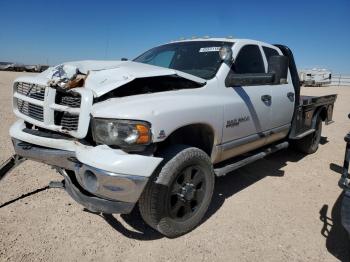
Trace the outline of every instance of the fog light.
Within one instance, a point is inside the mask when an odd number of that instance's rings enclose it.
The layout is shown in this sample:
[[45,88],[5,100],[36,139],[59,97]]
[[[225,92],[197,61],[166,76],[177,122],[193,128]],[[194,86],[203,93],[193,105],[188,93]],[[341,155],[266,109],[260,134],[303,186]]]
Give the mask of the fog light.
[[92,172],[88,170],[84,172],[82,181],[86,189],[91,192],[95,192],[96,191],[98,187],[98,183],[96,175]]

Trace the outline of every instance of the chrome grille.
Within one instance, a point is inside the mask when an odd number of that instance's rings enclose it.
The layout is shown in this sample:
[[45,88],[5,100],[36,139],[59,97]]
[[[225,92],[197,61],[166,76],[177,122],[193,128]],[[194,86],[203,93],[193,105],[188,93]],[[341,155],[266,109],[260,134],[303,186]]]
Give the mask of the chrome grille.
[[37,84],[25,82],[16,82],[13,87],[14,89],[14,98],[13,102],[15,107],[15,113],[26,121],[42,128],[55,131],[59,131],[77,137],[81,138],[85,136],[88,129],[88,121],[80,121],[81,118],[89,120],[89,110],[82,111],[81,106],[90,104],[92,100],[92,95],[89,91],[82,89],[78,91],[72,90],[66,90],[58,88],[54,88],[43,85],[41,83]]
[[81,104],[81,98],[80,94],[76,93],[67,92],[57,91],[55,101],[56,104],[68,106],[74,108],[79,108]]
[[20,94],[33,98],[38,100],[43,101],[45,96],[45,86],[41,86],[36,84],[32,84],[23,82],[19,82],[17,85],[17,92]]
[[61,105],[65,105],[73,108],[79,108],[81,103],[81,97],[79,96],[62,96],[61,102],[60,103]]
[[28,116],[39,121],[43,121],[43,107],[38,105],[33,104],[26,101],[20,100],[22,99],[17,99],[17,107],[19,111],[23,114]]
[[61,125],[63,129],[70,131],[74,131],[78,129],[79,115],[72,115],[68,113],[65,112],[62,117],[61,121]]
[[[56,112],[55,115],[55,124],[63,127],[61,128],[70,131],[74,131],[78,130],[79,115],[74,114],[66,112]],[[81,102],[81,98],[80,94],[76,93],[57,91],[56,94],[55,103],[61,105],[67,106],[71,108],[80,108]]]

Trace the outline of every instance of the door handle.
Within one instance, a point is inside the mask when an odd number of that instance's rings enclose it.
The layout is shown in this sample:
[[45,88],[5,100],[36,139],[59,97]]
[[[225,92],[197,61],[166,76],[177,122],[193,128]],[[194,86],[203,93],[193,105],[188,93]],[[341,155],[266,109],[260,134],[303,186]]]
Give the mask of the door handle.
[[292,92],[288,92],[287,95],[287,96],[292,103],[294,100],[294,96],[296,95]]
[[262,97],[261,95],[261,99],[264,103],[268,103],[271,102],[271,96],[269,95],[263,95]]

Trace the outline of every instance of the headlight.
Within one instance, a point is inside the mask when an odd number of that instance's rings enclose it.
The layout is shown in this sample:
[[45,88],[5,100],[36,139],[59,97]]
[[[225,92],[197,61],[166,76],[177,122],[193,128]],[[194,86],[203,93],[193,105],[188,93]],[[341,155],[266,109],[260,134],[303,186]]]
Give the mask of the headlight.
[[125,146],[136,145],[148,145],[151,141],[151,137],[150,124],[142,121],[124,120],[107,119],[95,118],[93,121],[93,136],[96,143],[104,144],[109,145]]

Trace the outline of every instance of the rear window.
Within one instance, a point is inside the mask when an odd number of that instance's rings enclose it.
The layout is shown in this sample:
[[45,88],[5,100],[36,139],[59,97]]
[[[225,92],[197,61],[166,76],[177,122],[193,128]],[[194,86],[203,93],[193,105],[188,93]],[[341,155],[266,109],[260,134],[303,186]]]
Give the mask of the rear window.
[[242,47],[237,56],[234,64],[235,68],[235,72],[239,74],[256,73],[265,73],[265,70],[262,56],[259,47],[256,45],[247,45],[243,47]]
[[269,60],[271,56],[275,56],[279,55],[279,54],[277,50],[272,48],[266,47],[263,46],[263,50],[265,54],[267,62],[269,62]]

